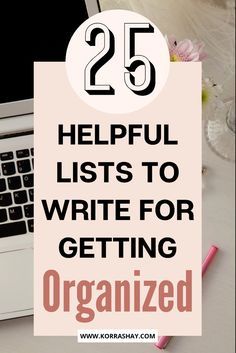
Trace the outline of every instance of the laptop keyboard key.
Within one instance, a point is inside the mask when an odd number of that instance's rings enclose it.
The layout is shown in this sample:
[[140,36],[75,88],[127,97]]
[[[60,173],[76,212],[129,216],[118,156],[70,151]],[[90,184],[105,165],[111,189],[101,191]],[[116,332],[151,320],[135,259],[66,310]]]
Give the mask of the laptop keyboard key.
[[20,191],[14,192],[14,198],[15,204],[23,204],[27,202],[27,194],[25,190]]
[[32,203],[34,200],[34,189],[30,189],[29,192],[29,198]]
[[22,158],[29,157],[29,149],[22,149],[24,150],[20,150],[16,151],[16,154],[17,158]]
[[13,158],[13,152],[5,152],[0,154],[0,159],[1,161],[12,160]]
[[34,148],[31,148],[31,155],[34,156]]
[[6,207],[11,205],[12,203],[12,198],[10,193],[4,193],[0,194],[0,207]]
[[31,205],[25,205],[24,208],[25,217],[27,218],[31,218],[35,215],[34,214],[33,204],[29,204]]
[[3,175],[14,175],[16,172],[15,166],[14,162],[10,162],[8,163],[3,163],[2,165],[2,169]]
[[27,159],[23,160],[17,161],[18,172],[21,173],[27,173],[31,171],[31,169],[30,160]]
[[6,222],[8,218],[7,217],[7,213],[5,209],[0,209],[0,223]]
[[16,176],[8,178],[8,186],[10,190],[15,190],[20,189],[22,185],[21,182],[21,178],[19,176]]
[[6,189],[6,184],[5,179],[0,179],[0,192],[4,192]]
[[31,234],[34,230],[34,226],[33,219],[29,219],[31,220],[28,220],[28,229],[30,233],[31,231]]
[[10,220],[18,220],[23,218],[22,208],[19,206],[15,207],[13,207],[9,208],[9,216]]
[[25,221],[21,221],[19,222],[15,222],[3,224],[0,224],[0,238],[1,238],[18,235],[26,234],[27,232],[26,225]]
[[34,182],[33,174],[27,174],[23,176],[23,182],[25,187],[33,187],[33,180]]

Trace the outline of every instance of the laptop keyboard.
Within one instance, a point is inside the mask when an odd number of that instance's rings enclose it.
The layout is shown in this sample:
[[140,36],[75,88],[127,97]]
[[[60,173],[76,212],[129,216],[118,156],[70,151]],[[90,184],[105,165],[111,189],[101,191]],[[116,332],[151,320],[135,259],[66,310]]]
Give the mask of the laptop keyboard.
[[34,148],[29,149],[23,149],[15,151],[9,151],[0,153],[0,238],[25,234],[28,233],[33,233],[34,228],[33,225],[34,209],[33,207],[34,191],[33,187],[34,183],[34,177],[33,173],[34,165]]

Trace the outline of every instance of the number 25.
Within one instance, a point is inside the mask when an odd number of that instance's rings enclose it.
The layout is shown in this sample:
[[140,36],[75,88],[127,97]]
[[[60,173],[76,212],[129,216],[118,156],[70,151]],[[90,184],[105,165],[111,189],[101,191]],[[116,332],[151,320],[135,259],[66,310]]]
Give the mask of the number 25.
[[[135,33],[154,33],[154,28],[148,23],[125,23],[124,30],[125,45],[124,52],[124,67],[129,71],[124,73],[124,80],[126,85],[133,93],[141,96],[145,96],[149,94],[154,90],[156,82],[156,73],[154,65],[144,56],[135,54]],[[85,35],[85,41],[91,46],[95,46],[98,34],[102,33],[104,37],[104,44],[103,48],[88,64],[85,69],[85,91],[91,95],[115,95],[115,90],[110,84],[96,84],[96,73],[115,55],[115,39],[113,34],[106,25],[99,23],[94,23],[87,28]],[[140,66],[144,68],[144,78],[142,84],[136,84],[136,80],[133,74]]]

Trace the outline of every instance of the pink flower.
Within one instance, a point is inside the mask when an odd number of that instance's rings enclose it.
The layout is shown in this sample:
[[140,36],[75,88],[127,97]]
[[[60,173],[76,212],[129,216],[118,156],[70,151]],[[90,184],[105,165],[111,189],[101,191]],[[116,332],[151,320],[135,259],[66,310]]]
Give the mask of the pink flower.
[[201,61],[205,59],[207,55],[204,51],[204,43],[196,40],[192,41],[188,39],[183,40],[179,42],[177,42],[176,38],[173,36],[166,37],[166,40],[168,45],[170,56],[170,61],[175,62],[199,61]]

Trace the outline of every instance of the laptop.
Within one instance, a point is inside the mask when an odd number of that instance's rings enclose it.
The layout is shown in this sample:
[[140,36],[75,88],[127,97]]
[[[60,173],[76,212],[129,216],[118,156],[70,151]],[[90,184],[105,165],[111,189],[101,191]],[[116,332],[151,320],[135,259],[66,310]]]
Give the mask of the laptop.
[[[0,320],[29,315],[33,314],[33,249],[34,227],[34,158],[33,135],[33,61],[65,61],[65,57],[67,46],[72,35],[79,25],[89,17],[101,11],[97,0],[81,0],[77,2],[62,3],[57,2],[56,6],[52,9],[41,3],[34,7],[33,16],[29,16],[28,4],[18,3],[12,8],[11,1],[7,3],[1,13],[5,21],[0,21],[0,44],[1,48],[0,63]],[[16,16],[12,17],[13,8]]]

